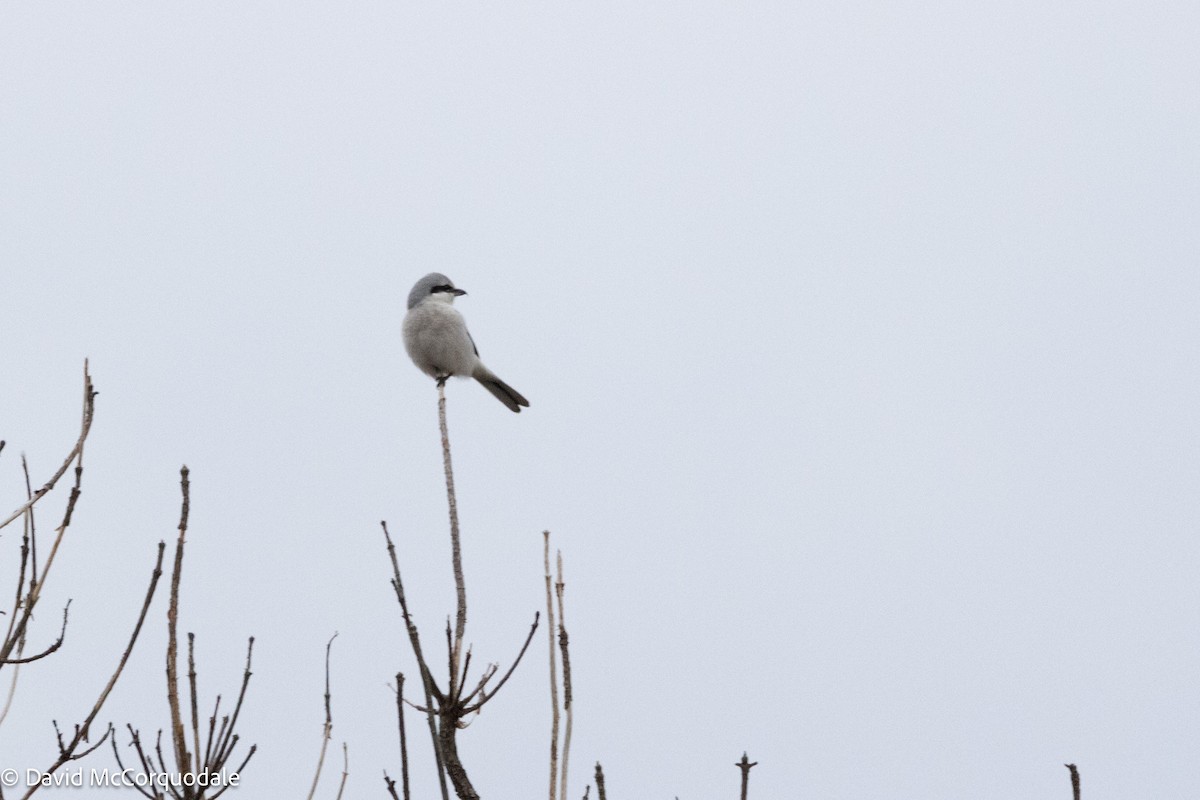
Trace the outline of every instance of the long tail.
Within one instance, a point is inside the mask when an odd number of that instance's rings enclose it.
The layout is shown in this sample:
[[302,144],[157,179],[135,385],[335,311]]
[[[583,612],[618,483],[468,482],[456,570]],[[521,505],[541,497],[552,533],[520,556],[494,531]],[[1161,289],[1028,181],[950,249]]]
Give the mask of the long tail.
[[479,365],[472,375],[480,383],[507,407],[514,412],[519,413],[522,406],[529,407],[529,402],[518,392],[500,379],[484,366]]

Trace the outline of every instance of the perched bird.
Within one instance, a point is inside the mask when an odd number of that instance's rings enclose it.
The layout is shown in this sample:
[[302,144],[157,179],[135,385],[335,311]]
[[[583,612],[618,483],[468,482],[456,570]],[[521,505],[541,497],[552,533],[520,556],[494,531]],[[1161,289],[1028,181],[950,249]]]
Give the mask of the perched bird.
[[521,406],[528,407],[529,401],[489,370],[481,361],[475,344],[467,329],[464,318],[452,305],[455,298],[467,294],[463,290],[456,288],[450,279],[439,273],[430,273],[418,281],[410,292],[407,303],[408,310],[403,323],[403,337],[406,350],[417,367],[441,383],[451,376],[473,377],[511,410],[519,413]]

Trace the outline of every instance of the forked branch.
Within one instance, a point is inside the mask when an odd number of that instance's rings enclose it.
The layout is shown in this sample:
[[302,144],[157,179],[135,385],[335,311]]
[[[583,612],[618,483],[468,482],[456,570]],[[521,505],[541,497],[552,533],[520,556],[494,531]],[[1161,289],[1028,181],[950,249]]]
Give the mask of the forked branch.
[[[81,431],[74,445],[61,465],[45,484],[40,488],[21,506],[0,522],[0,530],[25,513],[50,492],[66,472],[72,462],[80,458],[93,421],[96,392],[91,381],[86,359],[84,369],[84,393]],[[0,442],[0,450],[4,443]]]
[[[159,542],[156,561],[139,616],[127,645],[117,666],[92,708],[82,723],[75,726],[72,738],[65,742],[59,735],[59,756],[49,768],[42,772],[47,775],[51,775],[67,763],[81,758],[98,748],[105,740],[111,737],[115,742],[115,735],[111,726],[107,727],[104,736],[92,746],[80,751],[80,745],[89,740],[90,727],[114,688],[132,652],[145,620],[161,574],[165,543]],[[22,798],[29,798],[41,787],[42,783],[35,783]]]
[[[426,713],[438,768],[443,800],[448,798],[446,783],[448,777],[459,799],[470,800],[479,796],[471,784],[457,752],[457,731],[466,726],[466,717],[480,710],[510,678],[526,651],[537,627],[540,615],[536,615],[530,631],[513,664],[490,689],[489,684],[498,671],[496,665],[488,665],[471,691],[465,692],[471,660],[470,651],[463,653],[467,610],[465,583],[462,565],[462,551],[446,412],[444,381],[438,381],[439,432],[441,438],[450,522],[452,564],[456,590],[456,613],[453,629],[447,624],[447,679],[444,688],[435,680],[421,643],[419,632],[409,609],[394,544],[385,522],[381,523],[393,569],[392,583],[402,614],[411,649],[416,659],[425,697],[425,707],[416,706]],[[397,797],[395,783],[384,773],[385,785],[392,797]],[[402,737],[403,731],[403,698],[397,690]],[[407,780],[404,789],[407,796]]]
[[[175,766],[169,765],[163,750],[161,728],[152,748],[143,742],[138,730],[127,724],[131,743],[143,772],[192,774],[196,778],[207,776],[202,786],[198,780],[191,785],[170,783],[165,787],[166,795],[155,786],[134,786],[143,796],[157,800],[169,796],[178,800],[215,800],[238,782],[227,780],[212,780],[213,776],[240,774],[256,752],[256,746],[252,745],[239,765],[229,773],[224,773],[240,739],[235,731],[252,673],[251,669],[254,638],[249,639],[245,665],[240,690],[231,714],[222,716],[218,727],[221,697],[217,696],[212,714],[209,718],[206,741],[201,742],[193,634],[188,634],[188,694],[192,741],[190,750],[181,707],[177,662],[178,639],[179,595],[190,506],[190,485],[188,468],[181,468],[181,510],[168,610],[168,639],[166,671],[170,717],[170,753]],[[113,737],[113,753],[121,769],[126,769]]]

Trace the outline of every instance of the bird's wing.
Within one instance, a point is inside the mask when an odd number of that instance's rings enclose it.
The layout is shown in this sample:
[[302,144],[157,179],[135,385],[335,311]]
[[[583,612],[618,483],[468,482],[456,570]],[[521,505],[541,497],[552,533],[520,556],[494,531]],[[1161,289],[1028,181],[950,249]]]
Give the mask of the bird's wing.
[[472,346],[474,353],[478,358],[479,352],[477,347],[475,343],[468,330],[464,328],[464,329]]

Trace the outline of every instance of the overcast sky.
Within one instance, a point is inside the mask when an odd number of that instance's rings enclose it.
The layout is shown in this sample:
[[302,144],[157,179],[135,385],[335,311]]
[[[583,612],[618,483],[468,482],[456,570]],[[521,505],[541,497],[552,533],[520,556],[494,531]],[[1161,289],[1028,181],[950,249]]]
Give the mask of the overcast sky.
[[[415,613],[432,644],[454,603],[433,383],[406,360],[399,334],[408,289],[423,273],[442,270],[470,294],[457,301],[488,365],[532,402],[515,416],[472,381],[448,387],[475,660],[509,662],[540,607],[542,529],[564,553],[576,699],[572,797],[602,761],[611,798],[735,798],[742,751],[754,758],[752,798],[1069,798],[1067,761],[1080,765],[1088,799],[1200,797],[1200,365],[1200,11],[1193,2],[850,3],[452,4],[246,2],[5,4],[0,13],[0,432],[0,515],[21,504],[20,452],[41,484],[75,441],[84,358],[100,392],[79,507],[37,617],[31,648],[54,640],[61,603],[74,599],[62,651],[23,670],[13,713],[0,729],[0,767],[44,767],[54,759],[53,718],[66,727],[86,713],[123,649],[160,541],[178,521],[180,464],[192,468],[192,515],[181,625],[196,634],[202,696],[236,692],[248,636],[258,637],[242,735],[260,746],[238,797],[303,797],[321,744],[324,642],[332,635],[334,738],[350,745],[350,798],[384,797],[381,770],[399,774],[391,677],[411,667],[378,520],[395,533]],[[526,664],[459,740],[463,760],[486,798],[538,797],[546,790],[549,710],[545,640],[539,636]],[[101,719],[152,731],[168,723],[164,684],[165,593]],[[0,535],[0,588],[13,581],[20,537],[12,525]],[[428,742],[417,736],[413,758],[419,797],[434,791]],[[39,505],[43,531],[62,514],[63,492]]]

